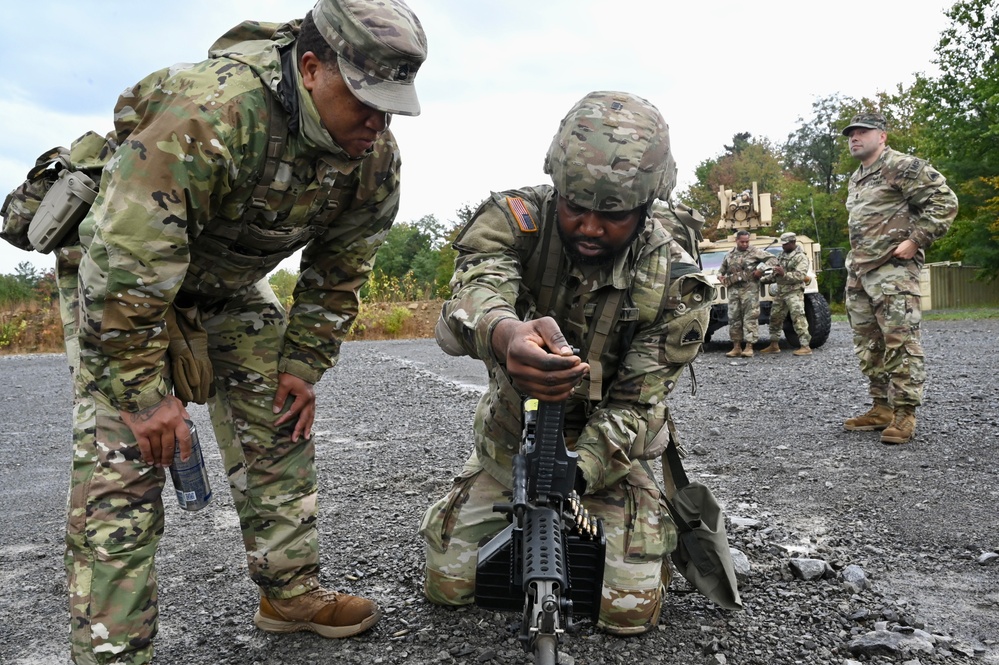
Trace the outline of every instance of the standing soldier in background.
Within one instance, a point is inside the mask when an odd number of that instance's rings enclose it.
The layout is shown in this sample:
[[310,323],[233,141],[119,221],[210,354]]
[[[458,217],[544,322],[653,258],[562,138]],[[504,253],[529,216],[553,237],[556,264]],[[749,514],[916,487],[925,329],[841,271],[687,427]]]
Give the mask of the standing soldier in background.
[[[250,576],[260,589],[254,621],[259,629],[276,633],[309,630],[328,638],[347,637],[371,628],[381,614],[372,600],[323,589],[319,579],[317,481],[312,427],[316,406],[313,386],[338,359],[340,345],[358,311],[358,293],[399,207],[400,156],[388,124],[391,114],[419,115],[413,79],[426,56],[426,37],[418,19],[401,0],[319,0],[306,18],[279,25],[245,21],[213,44],[206,61],[158,70],[123,93],[115,109],[114,152],[103,171],[98,196],[79,229],[82,255],[60,250],[60,295],[70,307],[72,280],[79,279],[79,343],[66,561],[70,595],[72,659],[78,664],[142,665],[151,661],[159,616],[154,558],[164,525],[164,473],[179,446],[182,458],[191,453],[186,401],[207,402],[242,530]],[[290,314],[271,291],[266,275],[299,248],[304,253]],[[67,351],[72,359],[76,325],[67,327]]]
[[725,256],[719,268],[720,282],[728,288],[728,304],[729,332],[734,347],[725,356],[732,357],[753,357],[753,344],[758,340],[758,321],[760,312],[759,297],[759,281],[763,274],[759,264],[772,265],[776,260],[774,256],[761,248],[750,246],[750,231],[741,230],[736,233],[736,247]]
[[809,345],[811,340],[804,305],[804,288],[810,280],[808,273],[808,259],[803,250],[796,243],[796,234],[789,232],[780,235],[783,251],[778,257],[771,276],[765,277],[760,282],[776,284],[776,292],[772,296],[772,306],[769,324],[770,345],[760,352],[766,354],[780,353],[779,341],[785,318],[789,315],[800,342],[800,348],[794,351],[792,355],[810,355],[812,351]]
[[880,440],[888,445],[911,441],[916,427],[915,408],[921,405],[925,376],[924,355],[920,340],[921,317],[919,275],[925,259],[925,250],[946,232],[957,213],[958,201],[942,175],[924,160],[895,151],[886,145],[886,121],[881,113],[859,113],[842,132],[849,140],[849,151],[862,163],[850,179],[847,203],[851,248],[847,261],[846,309],[854,335],[854,347],[862,372],[869,378],[873,407],[865,414],[845,420],[846,430],[872,431],[883,430]]

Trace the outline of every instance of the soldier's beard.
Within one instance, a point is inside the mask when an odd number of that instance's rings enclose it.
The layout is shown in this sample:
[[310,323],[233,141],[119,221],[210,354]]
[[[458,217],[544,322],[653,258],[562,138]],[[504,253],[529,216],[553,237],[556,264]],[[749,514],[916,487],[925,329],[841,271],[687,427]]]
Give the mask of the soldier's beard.
[[[618,256],[632,244],[639,234],[644,226],[642,223],[636,224],[635,228],[629,238],[619,246],[615,247],[600,240],[587,237],[582,235],[568,236],[564,231],[561,224],[556,221],[556,227],[566,253],[574,264],[586,266],[602,267],[612,264]],[[604,250],[601,254],[594,256],[585,255],[580,253],[577,246],[581,241],[592,245],[596,245]]]

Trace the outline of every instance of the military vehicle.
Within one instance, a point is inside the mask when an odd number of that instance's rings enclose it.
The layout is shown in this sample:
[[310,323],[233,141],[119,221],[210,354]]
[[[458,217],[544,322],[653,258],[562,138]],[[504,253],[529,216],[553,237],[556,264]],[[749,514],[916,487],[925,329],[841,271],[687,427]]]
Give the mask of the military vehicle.
[[[718,270],[725,255],[735,247],[735,233],[740,230],[751,231],[750,244],[777,255],[783,251],[779,237],[756,234],[757,230],[768,229],[773,220],[769,193],[759,193],[755,181],[751,188],[738,193],[721,187],[718,192],[721,214],[717,228],[730,230],[731,234],[723,240],[704,240],[699,243],[700,259],[704,273],[715,287],[715,298],[712,304],[709,326],[705,338],[708,342],[714,332],[728,324],[728,289],[718,281]],[[831,326],[831,314],[828,302],[819,291],[816,276],[816,266],[821,266],[820,244],[805,235],[797,234],[797,243],[809,259],[809,280],[805,287],[805,311],[811,337],[810,346],[814,348],[821,347],[827,340]],[[772,304],[770,285],[760,284],[760,314],[759,321],[761,328],[769,324]],[[799,346],[799,339],[788,316],[783,323],[784,334],[790,345]]]

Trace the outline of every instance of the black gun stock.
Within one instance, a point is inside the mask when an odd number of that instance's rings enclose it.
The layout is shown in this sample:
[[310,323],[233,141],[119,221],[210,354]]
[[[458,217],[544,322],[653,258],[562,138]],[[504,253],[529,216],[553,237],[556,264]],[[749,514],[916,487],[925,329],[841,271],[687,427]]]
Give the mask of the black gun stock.
[[475,593],[475,602],[484,609],[524,612],[519,638],[526,652],[533,653],[537,665],[556,665],[558,646],[566,629],[572,629],[574,617],[588,617],[595,623],[599,614],[606,544],[602,522],[588,515],[574,489],[578,455],[566,448],[563,436],[565,402],[542,402],[529,398],[524,404],[524,426],[521,450],[513,459],[513,486],[511,503],[494,504],[494,510],[510,515],[511,524],[480,549],[478,554]]

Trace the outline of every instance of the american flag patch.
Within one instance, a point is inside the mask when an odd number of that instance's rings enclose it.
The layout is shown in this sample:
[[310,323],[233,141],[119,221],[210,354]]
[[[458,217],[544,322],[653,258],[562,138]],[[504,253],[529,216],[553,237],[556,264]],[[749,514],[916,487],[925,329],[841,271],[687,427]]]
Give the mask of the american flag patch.
[[526,233],[538,232],[538,228],[522,198],[516,197],[507,197],[507,201],[510,209],[516,220],[521,230]]

